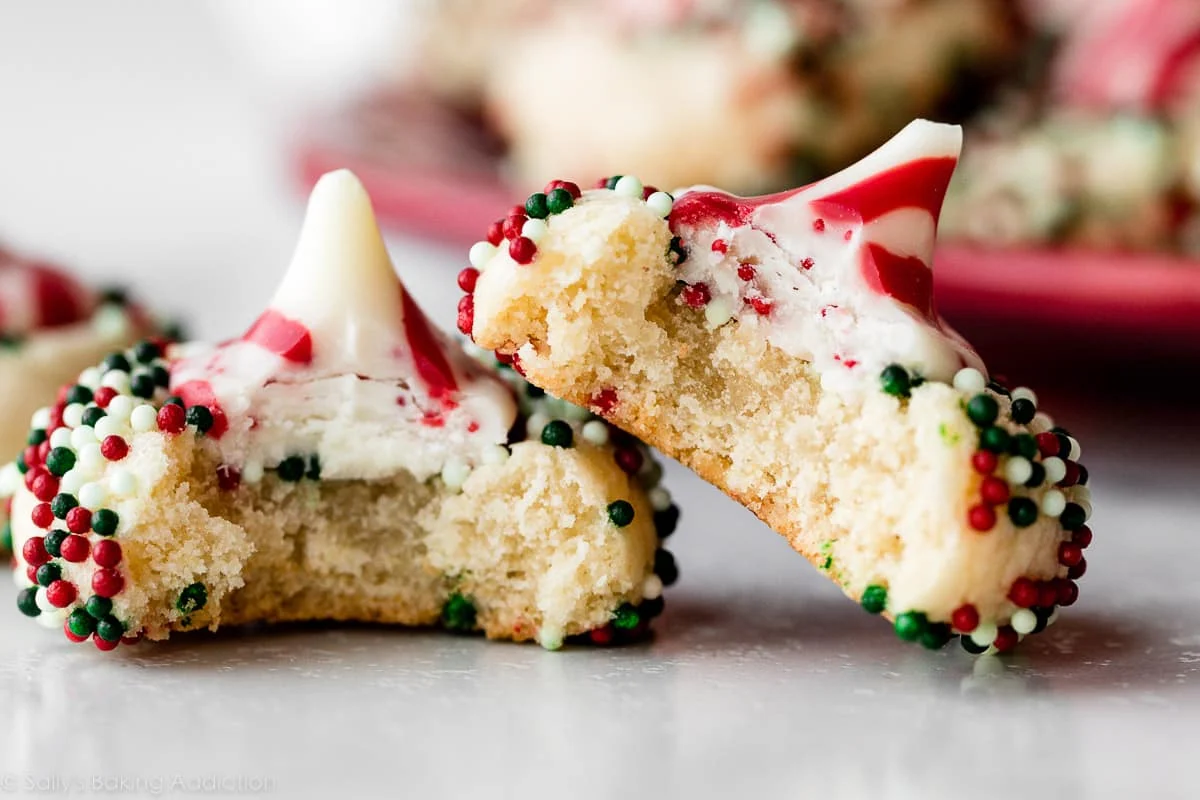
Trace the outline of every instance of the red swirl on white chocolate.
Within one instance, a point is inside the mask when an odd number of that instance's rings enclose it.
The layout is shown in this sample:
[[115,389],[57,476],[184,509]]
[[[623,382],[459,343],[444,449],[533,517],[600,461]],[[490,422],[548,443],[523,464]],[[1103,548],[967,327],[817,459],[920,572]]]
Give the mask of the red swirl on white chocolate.
[[4,250],[0,250],[0,335],[24,335],[40,329],[61,327],[86,320],[96,308],[97,298],[93,293],[69,276],[43,263],[20,258]]
[[926,377],[949,380],[960,366],[979,364],[976,355],[937,315],[933,294],[932,263],[938,215],[961,148],[960,129],[917,120],[878,150],[840,173],[806,187],[764,197],[742,198],[709,189],[688,190],[677,199],[669,219],[673,230],[682,237],[688,257],[680,266],[680,279],[693,286],[704,285],[699,294],[727,303],[734,318],[760,326],[773,344],[815,362],[819,368],[874,372],[890,363],[900,363]]
[[1103,110],[1122,109],[1149,111],[1159,109],[1177,97],[1187,80],[1200,80],[1200,3],[1195,0],[1111,0],[1107,2],[1091,2],[1078,16],[1056,62],[1053,78],[1054,92],[1066,104]]
[[219,440],[227,462],[234,465],[256,458],[268,467],[291,455],[318,453],[325,477],[369,478],[393,473],[398,465],[422,476],[435,473],[448,456],[458,456],[469,462],[481,447],[504,442],[516,413],[509,390],[434,328],[399,281],[382,242],[364,189],[349,172],[326,175],[315,188],[293,261],[270,306],[241,337],[209,349],[187,351],[171,368],[171,390],[189,405],[204,405],[214,412],[211,437]]

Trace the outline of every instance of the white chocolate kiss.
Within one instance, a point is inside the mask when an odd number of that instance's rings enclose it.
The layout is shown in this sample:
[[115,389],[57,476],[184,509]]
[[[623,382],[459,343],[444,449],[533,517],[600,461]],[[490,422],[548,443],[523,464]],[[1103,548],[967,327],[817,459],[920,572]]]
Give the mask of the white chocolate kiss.
[[[431,326],[408,298],[386,251],[366,190],[351,172],[343,170],[323,175],[312,192],[302,232],[289,269],[264,317],[281,317],[311,337],[311,358],[287,358],[256,340],[242,338],[219,345],[188,346],[171,370],[171,389],[191,404],[201,401],[207,390],[228,418],[228,430],[214,440],[224,460],[253,476],[291,456],[319,456],[323,479],[367,479],[387,477],[405,470],[423,480],[439,473],[450,459],[476,465],[490,448],[505,441],[516,416],[516,404],[506,386],[463,353],[457,345]],[[456,389],[446,392],[444,380],[429,380],[434,374],[448,375]]]
[[[860,269],[867,248],[872,244],[898,256],[918,259],[927,270],[932,264],[937,218],[916,200],[930,185],[905,186],[887,195],[895,201],[884,213],[865,222],[859,208],[822,205],[824,199],[920,159],[956,159],[962,146],[959,127],[916,120],[875,152],[841,172],[809,186],[758,202],[742,224],[710,221],[676,226],[689,256],[678,268],[681,281],[706,284],[713,298],[705,312],[711,327],[733,318],[760,331],[774,346],[813,363],[827,388],[843,392],[878,386],[881,369],[895,362],[926,378],[948,382],[963,365],[984,369],[976,353],[938,318],[934,323],[899,301],[870,287]],[[706,187],[695,187],[678,192],[677,207],[692,193],[716,191]],[[738,275],[742,264],[750,264],[756,276],[748,282]],[[770,304],[769,314],[760,314],[750,302],[760,298]]]

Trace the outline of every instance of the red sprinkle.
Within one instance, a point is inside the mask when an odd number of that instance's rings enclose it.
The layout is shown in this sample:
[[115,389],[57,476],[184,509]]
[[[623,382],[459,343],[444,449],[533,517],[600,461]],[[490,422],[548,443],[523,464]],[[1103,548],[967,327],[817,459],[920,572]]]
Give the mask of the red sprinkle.
[[52,525],[55,517],[49,503],[43,502],[33,508],[31,515],[31,519],[35,526],[39,528],[46,529]]
[[1073,461],[1068,460],[1065,462],[1066,470],[1065,477],[1057,485],[1061,487],[1067,487],[1072,486],[1078,483],[1080,475],[1080,470],[1078,464]]
[[744,281],[748,282],[753,280],[756,276],[756,271],[753,265],[747,263],[743,263],[739,265],[737,272],[739,278]]
[[37,584],[37,567],[31,566],[26,566],[26,574],[28,581],[32,584]]
[[621,448],[614,451],[614,459],[621,470],[630,475],[634,475],[639,471],[643,464],[644,459],[640,451],[635,448]]
[[994,472],[998,464],[998,458],[996,454],[990,451],[984,450],[979,450],[972,454],[972,465],[976,472],[985,475],[989,475]]
[[1032,580],[1025,577],[1020,577],[1012,585],[1008,594],[1008,598],[1016,605],[1021,608],[1028,608],[1032,607],[1038,603],[1039,595],[1038,585]]
[[1093,539],[1093,534],[1089,526],[1085,525],[1073,533],[1072,541],[1082,549],[1086,549],[1091,543]]
[[23,452],[25,464],[30,468],[40,467],[44,462],[44,455],[40,446],[30,445]]
[[66,580],[59,579],[51,583],[46,590],[46,598],[50,604],[58,608],[65,608],[77,599],[77,591],[74,585]]
[[506,218],[502,225],[502,231],[504,239],[513,240],[519,237],[523,226],[527,218],[523,213],[520,215],[513,215]]
[[69,511],[66,516],[66,522],[67,528],[70,532],[80,534],[85,534],[91,529],[92,515],[91,511],[81,506],[77,506]]
[[22,555],[23,559],[29,567],[34,568],[41,566],[49,561],[50,557],[44,546],[44,538],[41,536],[33,536],[26,540],[22,547]]
[[92,640],[97,648],[98,649],[103,652],[108,652],[114,650],[120,642],[116,641],[110,642],[101,638],[98,634],[92,634]]
[[473,267],[467,267],[460,271],[457,277],[457,283],[461,290],[467,293],[473,293],[479,276],[479,271]]
[[37,468],[42,471],[35,479],[30,489],[32,493],[39,501],[48,502],[58,493],[60,483],[59,479],[43,469]]
[[846,230],[843,237],[845,241],[851,241],[853,234],[853,230]]
[[610,625],[605,626],[591,630],[589,634],[590,639],[593,644],[601,646],[605,646],[609,645],[613,642],[615,634],[614,628]]
[[503,352],[497,349],[493,354],[497,361],[502,364],[511,365],[514,359],[514,354]]
[[813,230],[817,232],[824,232],[826,227],[824,219],[818,217],[813,223]]
[[117,566],[123,560],[123,554],[121,546],[115,539],[102,539],[98,541],[93,549],[93,561],[99,566],[103,568],[112,568]]
[[991,530],[996,524],[996,513],[993,508],[983,504],[977,504],[970,509],[968,513],[968,522],[973,529],[980,532],[986,532]]
[[684,286],[681,292],[681,296],[686,304],[692,308],[701,308],[708,304],[711,300],[711,293],[707,285],[703,283],[697,283]]
[[1010,626],[1007,625],[1000,628],[993,644],[997,651],[1002,653],[1012,649],[1019,642],[1019,637],[1015,630]]
[[760,296],[748,297],[748,302],[758,315],[763,316],[769,316],[773,307],[773,302],[768,298]]
[[1040,454],[1045,458],[1054,457],[1058,455],[1059,449],[1059,442],[1056,435],[1051,432],[1044,432],[1036,435],[1035,439]]
[[460,332],[468,336],[472,336],[473,325],[474,303],[473,296],[469,294],[464,296],[459,300],[457,312],[457,327]]
[[967,604],[960,607],[954,611],[951,617],[951,623],[954,629],[964,633],[969,633],[977,628],[980,620],[977,609],[973,605]]
[[221,464],[216,470],[216,474],[219,488],[224,491],[232,491],[239,488],[241,480],[241,475],[240,471],[237,467],[226,464]]
[[1082,577],[1086,573],[1087,567],[1087,563],[1086,558],[1081,557],[1077,564],[1069,567],[1067,575],[1069,579],[1075,580]]
[[981,485],[980,494],[984,502],[994,506],[1008,502],[1010,495],[1009,485],[1003,480],[994,476],[988,476],[982,481]]
[[723,254],[727,253],[728,247],[728,243],[722,239],[716,239],[712,242],[711,249],[712,251],[718,253]]
[[509,255],[516,263],[524,265],[530,263],[533,259],[537,251],[535,243],[527,237],[521,236],[512,241],[509,246]]
[[[94,573],[91,580],[91,585],[94,592],[101,597],[110,598],[120,593],[123,588],[124,580],[120,572],[113,568],[102,568]],[[99,544],[104,543],[100,541],[93,555],[94,560],[99,554]]]
[[175,435],[183,432],[186,426],[186,413],[182,406],[170,403],[163,406],[159,411],[157,417],[158,427],[165,433]]
[[600,177],[594,184],[593,188],[598,189],[603,189],[607,188],[608,177]]
[[114,462],[123,460],[128,454],[128,444],[123,438],[117,435],[110,435],[102,441],[100,447],[102,455],[108,460]]
[[1073,542],[1068,541],[1060,543],[1058,551],[1058,557],[1059,563],[1069,568],[1078,565],[1083,559],[1083,550],[1079,545]]
[[66,561],[74,563],[82,563],[88,557],[90,549],[89,541],[85,536],[73,534],[66,537],[62,542],[60,546],[60,551],[62,556]]
[[1057,604],[1061,606],[1069,606],[1074,604],[1078,600],[1079,590],[1077,585],[1074,581],[1067,579],[1058,579],[1056,582],[1056,596]]
[[618,402],[619,397],[616,389],[612,387],[606,387],[592,393],[589,399],[589,407],[598,414],[602,416],[606,416],[614,409]]
[[814,265],[814,260],[811,258],[804,258],[801,262],[801,267],[806,270],[811,269]]
[[489,227],[487,234],[487,241],[494,246],[499,246],[504,238],[504,230],[503,232],[504,219],[494,221]]

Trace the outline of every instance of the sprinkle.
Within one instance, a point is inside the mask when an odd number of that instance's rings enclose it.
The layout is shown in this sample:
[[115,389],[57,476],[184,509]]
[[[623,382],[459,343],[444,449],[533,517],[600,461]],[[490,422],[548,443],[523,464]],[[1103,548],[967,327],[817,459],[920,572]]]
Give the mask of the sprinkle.
[[101,441],[111,436],[120,436],[125,432],[126,428],[125,422],[122,418],[114,416],[110,414],[98,421],[94,429],[94,433],[97,439]]
[[52,475],[61,476],[74,467],[76,462],[76,455],[74,451],[66,447],[58,446],[51,449],[46,459],[46,467]]
[[978,646],[986,648],[992,644],[998,635],[998,629],[996,623],[989,621],[984,622],[980,622],[970,636],[971,641]]
[[1010,440],[1010,435],[1004,429],[997,426],[993,426],[982,429],[980,436],[980,448],[995,453],[1003,453],[1007,451]]
[[157,421],[159,427],[165,434],[174,435],[181,433],[186,428],[186,413],[184,409],[177,405],[168,403],[161,408],[158,412]]
[[533,242],[535,245],[541,242],[549,231],[549,227],[543,219],[537,219],[531,218],[525,222],[521,230],[521,236]]
[[902,365],[892,364],[883,369],[880,375],[880,384],[883,392],[896,397],[909,397],[911,390],[911,379],[909,373]]
[[102,568],[93,573],[91,581],[92,590],[101,597],[110,598],[120,593],[124,586],[124,578],[116,568]]
[[986,380],[982,372],[974,368],[968,367],[959,370],[955,375],[953,379],[953,386],[959,391],[965,394],[974,395],[982,393],[986,386]]
[[581,431],[581,435],[587,441],[598,446],[602,446],[608,443],[610,437],[608,425],[600,420],[591,420],[583,424]]
[[[77,428],[82,424],[83,414],[86,406],[79,402],[72,402],[63,410],[63,421],[69,428]],[[88,394],[91,394],[89,390]]]
[[1053,484],[1057,484],[1065,478],[1067,473],[1066,463],[1060,458],[1056,456],[1045,457],[1042,463],[1045,473],[1046,482]]
[[476,269],[482,271],[498,251],[497,245],[487,241],[481,241],[476,243],[470,248],[468,259],[471,265]]
[[280,480],[287,482],[298,482],[303,479],[306,467],[304,458],[300,456],[289,456],[276,465],[276,472]]
[[193,405],[186,410],[186,424],[196,427],[200,433],[207,433],[212,427],[214,422],[214,418],[211,410],[205,406],[201,405]]
[[928,623],[925,614],[915,611],[907,611],[896,616],[894,623],[894,630],[897,637],[904,641],[916,641],[924,632]]
[[968,512],[968,523],[975,530],[981,532],[986,532],[991,530],[995,526],[997,518],[995,510],[992,507],[985,504],[978,504],[971,507]]
[[737,270],[737,274],[740,279],[746,282],[752,281],[756,276],[756,269],[751,263],[741,263]]
[[109,643],[117,643],[125,633],[125,628],[123,624],[110,614],[96,623],[96,629],[95,636],[100,640]]
[[510,456],[509,450],[503,445],[496,444],[489,447],[483,451],[481,458],[483,464],[491,466],[502,465],[507,462]]
[[872,614],[879,614],[886,610],[887,598],[887,591],[886,587],[877,584],[867,585],[863,592],[860,601],[864,610]]
[[1038,624],[1038,619],[1036,613],[1029,609],[1023,608],[1014,612],[1010,620],[1010,625],[1015,632],[1020,635],[1025,635],[1033,632]]
[[543,625],[537,634],[537,641],[544,649],[553,651],[561,648],[563,644],[565,635],[562,629],[556,626],[550,625]]
[[674,198],[666,192],[656,191],[649,196],[645,201],[647,205],[656,215],[665,218],[670,214],[674,203]]
[[118,497],[124,497],[131,496],[136,492],[137,484],[136,478],[132,472],[126,469],[117,469],[110,476],[108,480],[109,490],[112,494]]
[[698,309],[707,305],[712,299],[711,293],[706,283],[697,283],[685,285],[681,290],[681,297],[685,304],[691,308]]
[[456,325],[458,330],[466,336],[471,337],[473,329],[474,301],[473,295],[468,294],[459,299],[457,310],[457,314]]
[[654,600],[660,598],[664,589],[662,580],[656,574],[651,574],[645,578],[642,588],[642,595],[645,600]]
[[457,458],[450,458],[444,465],[441,471],[441,478],[449,491],[456,493],[460,491],[473,470],[465,461]]
[[71,444],[72,431],[64,427],[56,430],[51,434],[48,440],[51,448],[69,448]]
[[1049,489],[1043,496],[1041,502],[1041,510],[1043,514],[1052,517],[1057,517],[1061,515],[1065,509],[1067,503],[1065,495],[1062,491],[1055,489]]
[[129,449],[128,444],[122,437],[114,435],[109,435],[100,443],[101,453],[106,459],[114,462],[123,460],[128,455]]
[[978,627],[980,620],[977,609],[972,604],[965,604],[954,611],[951,616],[951,623],[953,628],[961,633],[969,633],[973,631]]
[[568,448],[573,445],[574,433],[569,423],[561,420],[554,420],[547,423],[542,429],[540,439],[543,444],[555,447]]
[[667,510],[671,506],[672,498],[670,494],[666,489],[660,487],[656,487],[648,491],[648,498],[654,511],[659,512]]
[[563,213],[571,208],[574,204],[575,199],[581,196],[576,186],[574,195],[567,186],[575,186],[574,184],[570,184],[554,188],[547,193],[547,207],[548,211],[551,215],[555,215]]
[[131,383],[129,373],[119,370],[112,370],[105,373],[101,381],[102,386],[115,390],[119,396],[126,396],[131,390]]
[[1037,405],[1037,396],[1032,390],[1026,387],[1018,387],[1011,392],[1011,399],[1015,402],[1018,400],[1026,400],[1030,403],[1035,406]]
[[449,630],[457,632],[468,632],[475,629],[477,622],[477,610],[472,600],[459,593],[454,593],[447,600],[443,607],[441,617],[443,625]]
[[105,502],[107,498],[107,491],[103,484],[99,482],[87,483],[80,487],[77,494],[81,507],[93,511],[99,509]]
[[1017,456],[1009,459],[1005,465],[1004,471],[1007,479],[1010,483],[1020,485],[1029,480],[1033,473],[1033,467],[1031,462],[1027,459],[1021,456]]
[[981,428],[988,428],[997,418],[999,409],[997,401],[991,395],[980,393],[971,398],[966,407],[967,415],[975,425]]
[[527,437],[531,439],[539,439],[541,434],[542,430],[550,420],[548,416],[542,412],[535,412],[528,417],[526,424],[526,429]]
[[85,470],[88,474],[99,473],[103,468],[106,463],[101,450],[100,443],[98,442],[88,444],[79,450],[78,457],[78,461],[79,467]]
[[206,585],[200,581],[189,585],[182,590],[176,602],[176,609],[185,615],[193,613],[202,609],[207,605],[208,593]]
[[103,537],[112,537],[116,532],[119,525],[119,518],[115,511],[103,508],[94,511],[92,521],[92,528],[94,532]]
[[249,460],[243,464],[241,470],[242,480],[250,484],[256,484],[261,481],[265,473],[265,469],[263,463],[258,460]]
[[679,572],[677,564],[672,554],[663,548],[659,548],[655,553],[653,572],[660,577],[664,586],[671,586],[678,580]]
[[535,243],[529,239],[521,236],[514,239],[510,242],[508,251],[511,259],[518,264],[527,264],[531,262],[536,254],[537,249]]
[[79,451],[89,444],[98,442],[94,430],[90,427],[85,426],[76,428],[70,432],[70,445],[72,449]]
[[51,583],[46,589],[46,597],[48,602],[56,608],[65,608],[73,603],[76,599],[78,594],[74,585],[66,580],[59,579]]
[[732,309],[728,301],[719,298],[711,301],[705,308],[705,318],[707,327],[711,330],[715,330],[728,322],[732,319],[733,315]]
[[82,608],[77,608],[68,615],[66,626],[68,630],[74,637],[75,641],[80,642],[88,638],[95,631],[95,619]]
[[[36,572],[36,582],[43,587],[47,587],[56,581],[61,580],[61,565],[52,562],[41,565]],[[45,608],[43,606],[43,610],[50,610]]]
[[[635,511],[632,505],[628,501],[622,500],[615,500],[607,506],[607,514],[611,523],[617,527],[625,527],[632,523],[635,515]],[[665,579],[663,583],[668,583]]]
[[51,411],[48,407],[44,407],[37,410],[32,416],[30,426],[33,429],[39,429],[46,430],[49,426],[51,415]]
[[[60,546],[61,557],[65,560],[72,563],[81,563],[88,557],[90,549],[90,542],[85,536],[72,534],[66,537],[62,542]],[[88,514],[87,521],[90,526],[90,514]],[[74,509],[73,513],[82,509]]]
[[550,212],[547,206],[547,198],[546,194],[538,192],[530,195],[527,199],[524,205],[524,211],[530,219],[542,220],[548,216]]
[[640,180],[633,176],[621,176],[612,188],[618,194],[638,199],[642,199],[644,186]]
[[147,432],[156,430],[158,426],[157,421],[158,411],[152,406],[148,404],[141,404],[134,408],[130,416],[130,422],[131,426],[135,432]]
[[1073,502],[1068,502],[1065,507],[1059,518],[1060,522],[1065,529],[1073,531],[1083,526],[1087,521],[1087,515],[1085,509],[1077,503]]
[[58,609],[50,601],[44,587],[37,589],[36,600],[37,606],[42,613],[53,613]]
[[1038,506],[1034,501],[1026,497],[1017,497],[1010,500],[1008,506],[1008,514],[1012,522],[1018,527],[1028,527],[1036,521],[1038,513]]
[[629,475],[636,475],[644,464],[645,460],[640,451],[635,446],[619,447],[614,453],[614,459],[616,463],[622,471]]
[[1072,437],[1068,436],[1067,438],[1069,443],[1069,451],[1067,458],[1071,461],[1078,461],[1081,456],[1081,448],[1079,442]]

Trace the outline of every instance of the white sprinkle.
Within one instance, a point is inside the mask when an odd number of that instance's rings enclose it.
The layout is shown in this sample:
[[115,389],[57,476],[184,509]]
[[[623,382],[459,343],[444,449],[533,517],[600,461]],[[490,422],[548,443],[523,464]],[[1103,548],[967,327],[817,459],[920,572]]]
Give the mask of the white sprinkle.
[[103,441],[107,437],[115,435],[120,436],[124,434],[127,430],[123,420],[113,416],[109,415],[98,420],[95,426],[94,431],[96,437],[99,441]]
[[959,370],[955,375],[953,379],[953,386],[958,390],[966,394],[974,395],[983,392],[986,387],[986,380],[982,372],[974,368],[968,367]]
[[130,424],[135,432],[147,432],[157,429],[157,412],[155,408],[148,404],[141,404],[134,408],[130,416]]
[[1036,627],[1038,622],[1036,614],[1032,611],[1028,609],[1019,609],[1013,613],[1010,623],[1015,632],[1022,635],[1031,633]]
[[522,236],[531,240],[536,244],[540,242],[548,232],[549,228],[545,220],[533,218],[529,218],[523,225],[521,231]]
[[111,399],[111,400],[106,410],[107,416],[123,423],[128,420],[135,405],[134,399],[127,395],[119,395]]
[[707,305],[705,309],[705,317],[707,325],[709,329],[716,329],[727,323],[731,319],[733,315],[731,306],[729,302],[721,298],[714,298]]
[[587,420],[593,415],[588,409],[563,401],[562,416],[567,419],[573,421],[582,422]]
[[483,464],[492,466],[505,464],[511,455],[505,446],[497,444],[489,447],[483,451],[481,458]]
[[100,386],[102,375],[101,369],[94,367],[90,367],[82,372],[79,377],[77,383],[90,389],[94,390]]
[[117,469],[110,476],[108,480],[110,493],[118,497],[127,497],[135,494],[137,487],[137,481],[133,473],[126,469]]
[[101,336],[112,338],[123,338],[127,336],[130,328],[130,321],[124,309],[117,305],[108,304],[98,309],[93,318],[93,327]]
[[557,650],[562,647],[564,636],[562,629],[556,626],[544,625],[538,632],[537,637],[538,642],[544,649],[551,650]]
[[58,609],[49,602],[47,589],[43,587],[39,587],[36,593],[35,601],[38,608],[45,613],[52,613]]
[[1078,461],[1081,456],[1081,448],[1079,442],[1072,437],[1068,436],[1068,440],[1070,444],[1070,450],[1068,456],[1069,460]]
[[998,633],[998,627],[994,622],[986,621],[988,622],[981,621],[970,635],[973,643],[977,646],[982,647],[988,647],[993,643]]
[[1036,408],[1037,404],[1037,396],[1032,390],[1026,387],[1018,387],[1011,392],[1011,400],[1015,401],[1019,399],[1025,399],[1030,401]]
[[77,494],[80,505],[83,507],[93,511],[103,507],[108,495],[107,491],[103,484],[99,482],[90,482],[81,486]]
[[106,460],[102,454],[99,442],[95,443],[90,443],[79,450],[77,460],[77,468],[81,467],[90,472],[94,470],[101,470],[106,462]]
[[65,425],[71,428],[77,428],[81,425],[85,406],[79,403],[71,403],[65,407],[62,418]]
[[61,477],[59,491],[63,493],[75,495],[86,481],[85,470],[76,468],[70,470]]
[[77,452],[87,445],[98,441],[93,428],[89,426],[83,426],[74,429],[71,433],[71,445]]
[[14,463],[9,463],[0,468],[0,496],[11,496],[19,489],[22,482],[22,478],[21,474]]
[[39,408],[32,416],[31,421],[31,428],[44,430],[49,426],[51,413],[48,407]]
[[1032,465],[1029,460],[1021,456],[1013,456],[1006,462],[1004,470],[1007,480],[1012,484],[1021,485],[1028,481],[1032,475]]
[[460,491],[473,470],[465,461],[457,458],[450,458],[445,464],[441,472],[441,478],[449,490],[456,493]]
[[1057,517],[1062,513],[1065,508],[1067,501],[1063,492],[1057,489],[1050,489],[1044,495],[1041,502],[1041,509],[1044,514],[1050,517]]
[[478,241],[470,248],[468,259],[472,266],[481,271],[484,269],[497,252],[497,247],[486,241]]
[[51,607],[51,608],[38,616],[36,620],[39,624],[48,629],[61,629],[68,613],[68,609],[60,609]]
[[1040,411],[1036,413],[1034,418],[1030,425],[1031,429],[1036,433],[1046,432],[1054,427],[1054,421],[1052,416]]
[[648,496],[654,511],[659,512],[667,510],[671,504],[672,498],[670,494],[667,490],[660,487],[655,487],[648,492]]
[[644,581],[642,591],[643,598],[650,600],[656,599],[662,595],[663,585],[661,578],[654,574],[650,574]]
[[244,463],[241,470],[242,481],[251,484],[256,484],[260,482],[264,475],[264,466],[262,462],[258,460],[251,460]]
[[1056,605],[1048,618],[1046,623],[1047,627],[1052,625],[1058,621],[1059,615],[1059,607]]
[[50,435],[49,440],[51,448],[70,447],[72,431],[67,428],[59,428]]
[[1050,484],[1056,484],[1062,480],[1066,475],[1067,468],[1065,462],[1060,458],[1056,456],[1051,456],[1043,460],[1043,465],[1046,475],[1046,481]]
[[543,428],[551,420],[548,416],[541,412],[536,412],[530,416],[527,421],[526,428],[527,437],[531,439],[539,439]]
[[111,388],[118,392],[119,395],[127,395],[131,388],[130,376],[127,372],[120,370],[111,370],[103,375],[101,382],[102,386]]
[[12,575],[13,581],[17,589],[25,589],[34,584],[29,581],[25,569],[13,569],[10,574]]
[[600,446],[606,445],[609,440],[609,432],[608,425],[604,422],[600,420],[591,420],[582,426],[581,434],[584,439],[593,444]]
[[637,178],[633,176],[622,176],[616,183],[614,187],[615,192],[622,195],[638,199],[642,198],[644,191],[644,187],[641,181]]
[[668,193],[661,191],[656,191],[649,196],[646,200],[646,204],[659,216],[664,218],[668,216],[673,208],[674,198]]

